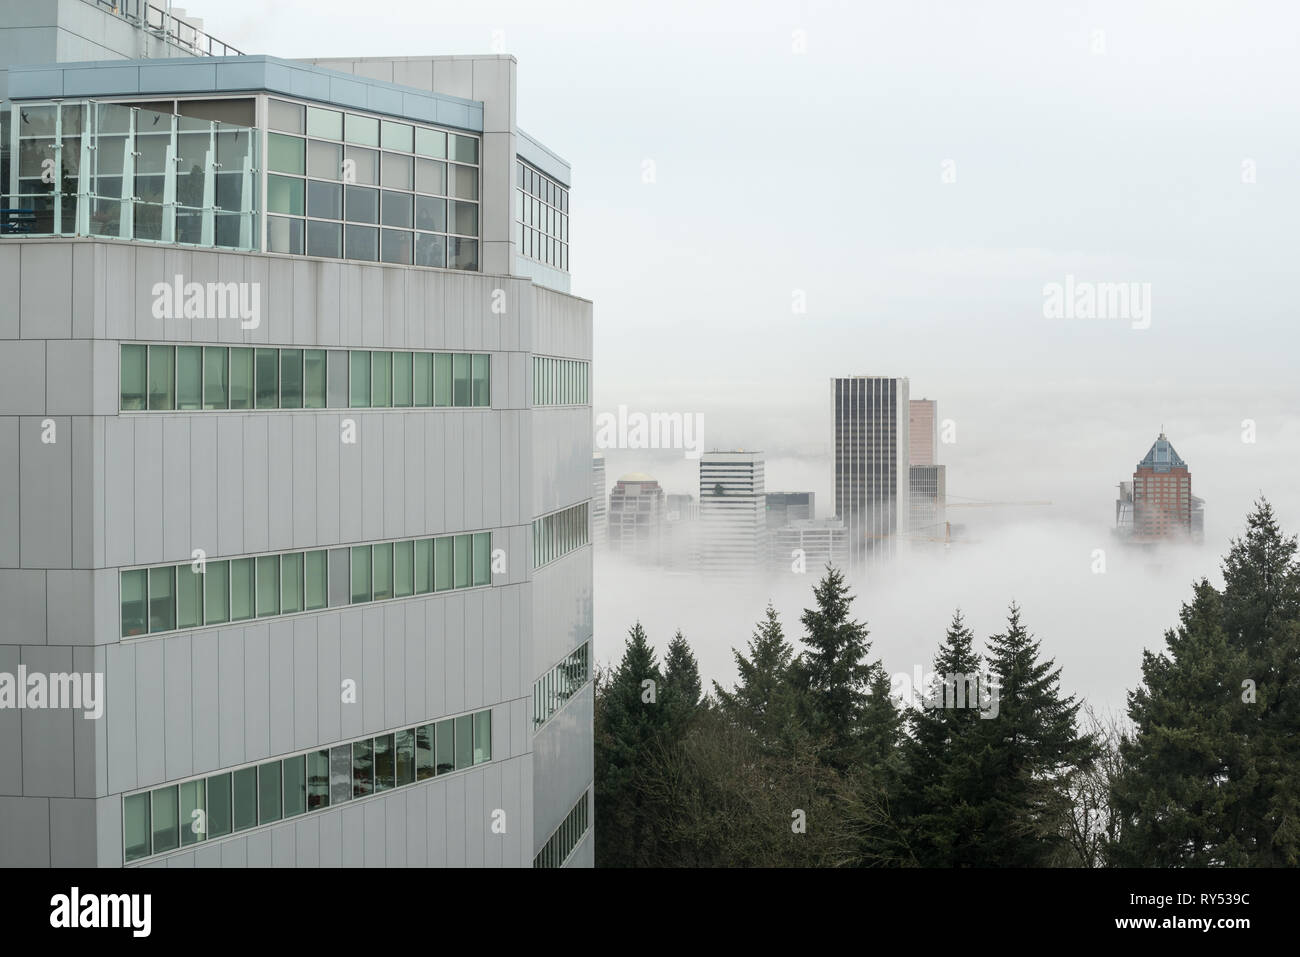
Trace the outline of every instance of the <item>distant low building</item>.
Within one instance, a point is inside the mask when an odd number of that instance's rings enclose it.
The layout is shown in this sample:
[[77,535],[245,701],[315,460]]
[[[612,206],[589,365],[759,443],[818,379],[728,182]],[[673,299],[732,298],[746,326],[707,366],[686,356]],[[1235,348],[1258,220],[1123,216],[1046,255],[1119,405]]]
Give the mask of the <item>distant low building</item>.
[[780,528],[769,530],[769,563],[774,570],[788,571],[797,560],[810,575],[829,563],[843,569],[848,560],[848,534],[842,519],[797,519]]
[[619,479],[610,494],[608,514],[608,547],[611,552],[638,561],[657,563],[661,560],[662,539],[665,510],[664,493],[657,480],[644,473],[628,473]]
[[782,527],[792,521],[816,519],[815,508],[815,492],[769,492],[765,494],[766,518],[766,526],[770,529]]
[[913,465],[909,466],[910,524],[910,533],[914,544],[918,539],[933,538],[945,538],[946,504],[946,465]]

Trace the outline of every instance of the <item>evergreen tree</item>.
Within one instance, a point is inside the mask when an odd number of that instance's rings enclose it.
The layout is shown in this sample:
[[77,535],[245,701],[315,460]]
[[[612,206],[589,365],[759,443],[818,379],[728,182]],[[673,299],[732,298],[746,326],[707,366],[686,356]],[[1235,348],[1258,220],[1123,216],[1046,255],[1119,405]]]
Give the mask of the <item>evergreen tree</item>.
[[678,738],[683,734],[701,702],[702,684],[696,659],[688,643],[679,629],[670,643],[665,656],[661,700],[666,713],[666,719],[671,737]]
[[782,742],[789,742],[798,729],[798,712],[792,667],[794,649],[786,639],[777,613],[769,601],[763,619],[757,625],[748,643],[749,657],[733,649],[738,672],[738,682],[731,691],[725,691],[714,681],[714,694],[724,715],[730,720],[754,735],[763,749],[771,751]]
[[1193,601],[1182,609],[1179,628],[1166,634],[1167,652],[1143,654],[1143,685],[1128,696],[1134,733],[1120,742],[1122,769],[1113,786],[1113,801],[1120,820],[1119,835],[1109,849],[1112,863],[1169,866],[1293,866],[1300,863],[1300,572],[1295,561],[1296,539],[1283,537],[1268,502],[1260,501],[1249,517],[1246,538],[1234,541],[1223,566],[1224,588],[1221,593],[1204,580],[1194,587]]
[[1081,703],[1072,696],[1061,698],[1059,687],[1060,670],[1052,659],[1040,659],[1040,645],[1021,624],[1019,608],[1012,603],[1005,632],[988,639],[988,657],[998,715],[983,719],[975,726],[982,747],[972,787],[978,801],[972,819],[983,833],[978,847],[969,856],[969,863],[982,866],[1045,866],[1057,858],[1065,844],[1063,829],[1068,815],[1070,779],[1081,769],[1087,767],[1095,757],[1096,745],[1090,736],[1079,732],[1076,719]]
[[831,766],[842,771],[861,760],[865,753],[863,721],[870,695],[870,686],[875,675],[873,665],[866,660],[871,646],[865,624],[850,619],[849,612],[852,597],[841,571],[828,564],[826,574],[814,588],[815,607],[804,611],[801,619],[805,629],[804,643],[806,648],[797,661],[799,687],[809,729],[828,741],[826,759]]
[[640,622],[630,629],[622,660],[598,695],[595,769],[596,849],[598,867],[636,866],[654,860],[652,816],[644,798],[642,783],[646,756],[658,746],[668,718],[658,700],[665,680]]
[[974,636],[959,611],[955,612],[934,661],[935,674],[921,701],[910,711],[911,736],[905,744],[905,769],[900,789],[900,813],[903,818],[907,845],[916,863],[922,866],[948,867],[973,865],[980,836],[978,807],[984,797],[978,793],[980,756],[983,746],[979,733],[979,687],[987,688],[988,676],[983,672],[979,655],[974,650]]

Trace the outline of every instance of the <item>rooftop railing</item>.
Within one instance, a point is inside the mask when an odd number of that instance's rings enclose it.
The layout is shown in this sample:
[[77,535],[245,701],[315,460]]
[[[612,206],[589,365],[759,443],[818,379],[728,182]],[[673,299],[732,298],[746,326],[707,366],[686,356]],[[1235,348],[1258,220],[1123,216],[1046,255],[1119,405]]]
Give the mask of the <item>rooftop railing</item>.
[[135,24],[158,38],[169,41],[197,56],[241,56],[241,52],[189,23],[173,15],[168,8],[161,8],[143,0],[84,0]]
[[34,236],[92,236],[241,250],[259,249],[258,171],[260,159],[258,130],[242,126],[92,100],[67,100],[48,103],[16,102],[4,117],[7,176],[0,184],[0,234]]

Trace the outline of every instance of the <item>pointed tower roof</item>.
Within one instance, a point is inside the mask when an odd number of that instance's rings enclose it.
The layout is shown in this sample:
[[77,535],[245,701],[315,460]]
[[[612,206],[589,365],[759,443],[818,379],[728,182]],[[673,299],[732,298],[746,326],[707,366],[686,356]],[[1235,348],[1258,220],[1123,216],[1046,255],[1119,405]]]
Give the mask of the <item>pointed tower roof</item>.
[[1146,455],[1138,464],[1138,469],[1151,469],[1157,472],[1167,472],[1174,468],[1187,468],[1186,463],[1176,452],[1163,430]]

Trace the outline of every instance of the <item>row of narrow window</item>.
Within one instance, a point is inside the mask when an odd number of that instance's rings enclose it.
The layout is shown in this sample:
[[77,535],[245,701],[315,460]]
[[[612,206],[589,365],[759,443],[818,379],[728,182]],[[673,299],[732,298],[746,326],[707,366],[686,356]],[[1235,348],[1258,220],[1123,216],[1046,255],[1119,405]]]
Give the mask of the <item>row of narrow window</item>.
[[369,408],[484,407],[491,406],[491,356],[487,354],[428,352],[124,344],[121,348],[120,381],[120,407],[122,411],[182,411]]
[[534,683],[533,692],[533,718],[534,730],[538,729],[572,697],[590,678],[589,643],[584,643]]
[[491,713],[490,709],[224,772],[123,797],[123,846],[125,863],[291,818],[491,761]]
[[425,594],[491,584],[491,532],[466,534],[327,549],[281,553],[226,560],[195,562],[126,570],[120,573],[121,637],[131,637]]
[[585,502],[535,520],[533,524],[533,567],[539,567],[557,559],[579,547],[586,545],[589,540],[588,503]]
[[557,405],[586,404],[589,400],[589,363],[585,361],[544,357],[533,357],[533,403],[538,406]]
[[585,792],[534,859],[534,868],[557,868],[562,866],[589,828],[588,792]]

